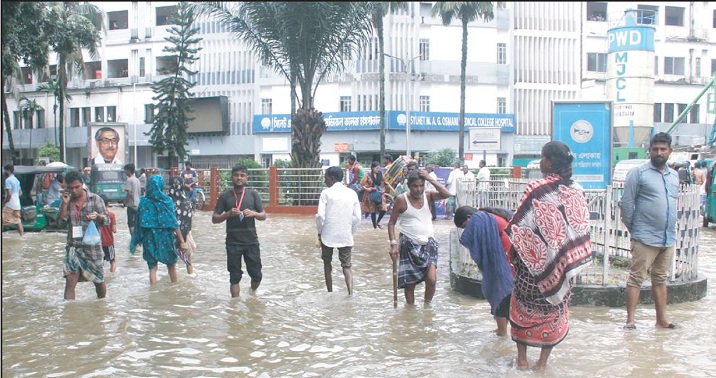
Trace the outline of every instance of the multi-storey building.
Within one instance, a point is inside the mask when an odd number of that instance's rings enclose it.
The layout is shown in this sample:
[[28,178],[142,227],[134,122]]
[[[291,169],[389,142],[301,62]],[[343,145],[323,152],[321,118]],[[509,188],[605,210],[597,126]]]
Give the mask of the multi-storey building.
[[[558,99],[606,99],[606,32],[628,7],[658,10],[653,21],[657,30],[654,102],[655,128],[664,130],[699,92],[715,67],[716,11],[712,3],[620,3],[592,2],[570,3],[508,2],[504,8],[495,8],[495,20],[469,24],[466,99],[466,130],[478,125],[490,133],[465,134],[466,163],[474,167],[484,156],[490,165],[523,164],[539,156],[540,146],[551,138],[550,101]],[[105,14],[99,60],[94,61],[85,55],[84,73],[73,78],[69,84],[72,100],[66,104],[65,122],[68,163],[78,166],[87,164],[89,122],[118,122],[126,124],[127,160],[142,166],[163,166],[165,158],[154,153],[145,134],[150,130],[154,112],[150,83],[160,78],[159,69],[171,61],[163,50],[174,3],[157,2],[97,2]],[[288,159],[290,151],[289,114],[291,109],[288,82],[264,63],[258,55],[236,40],[215,19],[199,19],[201,52],[193,68],[199,72],[194,90],[197,98],[207,98],[214,110],[223,108],[229,118],[216,120],[210,125],[195,125],[188,149],[195,167],[229,166],[241,157],[250,157],[267,165],[277,159]],[[460,23],[445,26],[430,14],[431,2],[414,2],[409,10],[385,16],[387,148],[391,154],[423,154],[448,147],[457,151],[461,41]],[[356,153],[361,161],[378,160],[379,143],[378,110],[379,82],[377,40],[374,36],[358,55],[344,54],[345,72],[324,79],[316,92],[315,108],[323,112],[330,128],[321,138],[324,164],[336,165],[349,153]],[[9,93],[8,105],[13,119],[15,146],[26,164],[38,157],[37,148],[47,140],[57,141],[52,95],[38,90],[38,85],[48,78],[26,69],[17,90],[43,107],[30,118],[21,116],[15,98]],[[677,143],[690,144],[703,140],[710,129],[705,96],[676,131]],[[410,114],[410,133],[406,133],[406,113]],[[3,139],[3,158],[7,157],[7,138]],[[50,76],[57,70],[51,65]]]

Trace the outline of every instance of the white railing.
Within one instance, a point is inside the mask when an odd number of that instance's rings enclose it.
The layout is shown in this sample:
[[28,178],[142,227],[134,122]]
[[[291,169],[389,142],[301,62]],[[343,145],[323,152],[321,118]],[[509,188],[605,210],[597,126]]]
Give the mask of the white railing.
[[[586,190],[585,194],[590,212],[591,238],[594,257],[594,262],[578,275],[575,282],[581,285],[619,285],[625,283],[628,277],[628,267],[631,259],[630,250],[630,235],[621,221],[619,203],[623,189],[622,184],[618,183],[605,190]],[[695,280],[698,276],[698,240],[701,226],[699,206],[699,188],[694,185],[683,185],[680,190],[677,206],[677,236],[675,256],[670,269],[670,281],[679,282]],[[489,188],[485,193],[478,191],[474,182],[458,183],[457,206],[477,206],[480,196],[485,195],[487,206],[505,208],[513,211],[518,207],[529,179],[513,179],[505,181],[491,181]],[[453,272],[459,275],[479,280],[482,276],[471,258],[468,250],[458,243],[462,230],[457,229],[452,235],[451,246],[458,249],[451,256]],[[604,259],[605,251],[608,257]]]

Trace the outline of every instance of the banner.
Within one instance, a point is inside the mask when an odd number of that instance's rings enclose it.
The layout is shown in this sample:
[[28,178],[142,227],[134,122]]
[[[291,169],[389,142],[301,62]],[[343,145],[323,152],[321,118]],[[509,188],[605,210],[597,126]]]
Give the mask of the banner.
[[111,123],[91,123],[89,127],[88,147],[87,150],[89,154],[88,159],[90,165],[110,163],[108,164],[118,164],[123,165],[127,160],[127,149],[128,139],[126,134],[127,124]]

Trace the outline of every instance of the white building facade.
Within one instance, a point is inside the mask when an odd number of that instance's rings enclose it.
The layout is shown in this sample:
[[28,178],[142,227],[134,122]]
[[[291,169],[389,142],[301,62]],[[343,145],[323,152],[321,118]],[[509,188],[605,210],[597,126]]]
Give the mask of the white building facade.
[[[560,99],[606,99],[606,31],[626,8],[657,7],[656,41],[655,127],[661,132],[702,89],[716,65],[716,50],[712,48],[716,39],[716,12],[712,3],[649,2],[645,3],[555,3],[517,2],[495,9],[495,20],[474,22],[469,25],[466,100],[466,129],[481,128],[481,133],[465,132],[465,163],[474,168],[483,157],[490,166],[522,165],[538,156],[542,145],[551,138],[550,101]],[[70,100],[65,111],[67,162],[77,167],[88,164],[88,123],[117,122],[126,124],[127,160],[141,167],[163,166],[166,158],[155,154],[147,141],[153,115],[151,83],[159,78],[158,69],[169,62],[163,50],[174,2],[97,2],[105,14],[99,60],[93,62],[86,54],[84,72],[69,83]],[[460,81],[461,26],[457,23],[447,26],[430,16],[431,2],[414,2],[408,11],[385,16],[385,53],[397,58],[386,57],[386,150],[396,157],[410,149],[412,154],[422,156],[445,147],[458,151],[457,115],[459,111]],[[291,107],[288,83],[214,20],[201,19],[198,23],[201,38],[199,59],[192,68],[199,71],[194,92],[197,98],[226,97],[227,125],[221,132],[197,132],[187,148],[195,167],[229,167],[240,158],[252,158],[266,166],[277,160],[290,158],[290,133],[285,127]],[[364,162],[379,160],[378,97],[379,92],[377,42],[375,35],[358,56],[344,56],[346,72],[323,80],[316,93],[315,106],[330,121],[328,130],[321,139],[324,165],[337,165],[351,152]],[[47,76],[26,71],[16,89],[42,107],[31,118],[22,116],[12,92],[7,92],[15,145],[25,165],[38,158],[38,147],[48,141],[57,141],[53,95],[37,90]],[[707,136],[714,116],[708,115],[705,95],[674,134],[678,143],[693,144]],[[3,161],[9,156],[7,137],[3,138]],[[410,135],[406,134],[406,113],[410,112]]]

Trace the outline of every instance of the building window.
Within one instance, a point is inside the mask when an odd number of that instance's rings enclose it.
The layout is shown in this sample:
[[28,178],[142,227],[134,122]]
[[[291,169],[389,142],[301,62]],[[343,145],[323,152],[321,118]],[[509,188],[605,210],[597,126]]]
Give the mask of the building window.
[[153,124],[154,122],[154,104],[145,104],[144,109],[145,109],[144,122],[146,124]]
[[684,7],[677,7],[665,6],[665,25],[676,26],[684,26]]
[[656,55],[655,57],[654,66],[654,75],[657,76],[659,75],[659,59]]
[[638,10],[637,21],[638,24],[655,25],[658,23],[658,6],[638,5],[637,10]]
[[145,59],[144,57],[140,57],[139,60],[139,77],[145,77],[146,73],[145,72]]
[[19,110],[17,110],[13,112],[13,128],[16,129],[21,129],[22,122],[21,113]]
[[497,64],[507,64],[507,53],[506,44],[504,43],[498,43],[497,46]]
[[701,59],[700,57],[696,57],[695,60],[695,64],[694,62],[695,68],[694,66],[695,76],[698,78],[702,77],[701,76]]
[[106,122],[115,122],[117,121],[116,114],[116,106],[108,106],[107,109],[107,115]]
[[497,100],[497,113],[500,114],[506,114],[506,98],[500,97],[498,97]]
[[158,26],[169,25],[173,24],[171,17],[177,10],[176,6],[166,6],[162,7],[156,7],[156,25]]
[[[687,104],[677,104],[678,109],[678,113],[676,115],[677,117],[681,115],[686,109],[687,108]],[[681,120],[683,121],[682,122],[686,119],[685,118]]]
[[80,125],[80,108],[71,108],[70,111],[70,127],[79,127]]
[[606,72],[607,60],[607,53],[588,53],[588,58],[587,71],[592,72]]
[[684,75],[684,64],[685,58],[669,57],[664,57],[664,75]]
[[587,2],[587,16],[589,21],[597,21],[602,22],[606,21],[607,9],[607,2]]
[[670,123],[674,121],[674,104],[672,103],[665,103],[664,106],[664,122]]
[[272,113],[272,99],[270,98],[262,98],[261,101],[261,106],[262,114],[267,115],[273,114]]
[[340,96],[340,111],[343,112],[350,112],[351,110],[351,96]]
[[95,122],[104,122],[105,117],[104,116],[104,107],[95,107]]
[[430,51],[429,46],[429,39],[420,39],[419,47],[420,51],[420,56],[421,54],[420,60],[426,61],[430,59],[430,54],[429,56]]
[[653,121],[657,123],[663,122],[662,121],[662,104],[660,103],[654,103],[654,114]]
[[45,128],[45,111],[43,110],[37,110],[36,113],[36,126],[38,129],[41,128]]
[[713,13],[712,19],[713,17],[712,24],[712,28],[716,28],[716,10],[714,10]]
[[107,16],[109,25],[109,30],[113,30],[128,29],[128,10],[123,11],[107,12]]
[[81,109],[82,119],[82,126],[84,127],[88,126],[91,121],[91,108],[89,107],[84,107]]
[[716,72],[716,59],[712,59],[711,62],[711,68],[710,73],[712,73]]
[[689,114],[689,123],[699,123],[699,112],[700,108],[699,104],[696,104],[690,109]]
[[430,112],[430,96],[420,96],[419,100],[420,102],[420,111],[423,112]]

